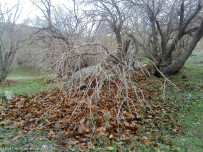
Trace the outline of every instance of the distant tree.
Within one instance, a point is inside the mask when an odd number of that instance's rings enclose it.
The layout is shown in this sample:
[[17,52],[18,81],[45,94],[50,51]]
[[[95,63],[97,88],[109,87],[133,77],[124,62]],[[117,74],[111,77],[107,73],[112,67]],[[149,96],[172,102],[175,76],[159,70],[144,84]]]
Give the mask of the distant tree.
[[20,8],[19,3],[10,8],[7,8],[0,5],[0,83],[5,80],[9,73],[11,72],[13,64],[14,58],[16,54],[20,47],[20,44],[22,41],[21,37],[22,38],[19,34],[18,30],[20,27],[16,25],[17,19],[19,18],[20,12]]

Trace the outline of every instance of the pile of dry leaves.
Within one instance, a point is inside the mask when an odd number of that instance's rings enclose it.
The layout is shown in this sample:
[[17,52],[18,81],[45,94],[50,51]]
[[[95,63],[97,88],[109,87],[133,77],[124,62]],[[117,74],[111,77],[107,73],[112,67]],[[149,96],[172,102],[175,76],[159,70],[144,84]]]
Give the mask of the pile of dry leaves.
[[[70,98],[67,93],[68,89],[57,89],[47,92],[40,93],[32,95],[26,95],[16,96],[13,101],[5,102],[0,106],[0,117],[1,125],[13,125],[17,126],[25,133],[30,133],[37,130],[45,130],[49,131],[48,138],[56,138],[61,137],[65,140],[59,142],[59,144],[65,147],[73,147],[78,144],[81,147],[87,147],[94,146],[94,141],[100,141],[100,137],[102,136],[108,139],[118,142],[118,146],[123,141],[129,141],[136,136],[138,141],[147,144],[152,144],[156,146],[156,141],[163,142],[168,139],[168,135],[163,135],[160,130],[167,125],[168,129],[175,134],[181,129],[178,125],[173,115],[173,110],[172,106],[176,104],[176,101],[170,102],[161,98],[162,92],[162,84],[160,80],[152,76],[150,77],[144,77],[141,75],[135,75],[131,78],[141,87],[147,103],[139,103],[133,90],[129,90],[128,95],[133,99],[132,104],[124,102],[118,117],[118,110],[120,105],[116,102],[114,93],[116,88],[112,83],[110,88],[105,88],[105,84],[102,89],[99,100],[94,100],[90,104],[88,100],[81,103],[81,92],[75,95]],[[91,94],[91,90],[87,93]]]

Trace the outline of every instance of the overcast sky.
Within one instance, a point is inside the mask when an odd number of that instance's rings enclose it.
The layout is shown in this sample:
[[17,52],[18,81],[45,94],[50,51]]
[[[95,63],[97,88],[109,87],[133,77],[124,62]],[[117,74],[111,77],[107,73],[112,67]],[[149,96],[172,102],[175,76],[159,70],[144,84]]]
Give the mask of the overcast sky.
[[[11,7],[18,3],[18,1],[20,2],[20,7],[22,10],[21,14],[18,20],[18,23],[22,23],[23,21],[29,17],[31,19],[35,19],[36,16],[40,16],[42,15],[40,11],[35,8],[37,7],[34,7],[30,1],[31,0],[4,0],[0,0],[0,4],[3,6],[6,6]],[[71,0],[52,0],[52,4],[54,5],[55,4],[68,4],[70,7],[71,3]]]

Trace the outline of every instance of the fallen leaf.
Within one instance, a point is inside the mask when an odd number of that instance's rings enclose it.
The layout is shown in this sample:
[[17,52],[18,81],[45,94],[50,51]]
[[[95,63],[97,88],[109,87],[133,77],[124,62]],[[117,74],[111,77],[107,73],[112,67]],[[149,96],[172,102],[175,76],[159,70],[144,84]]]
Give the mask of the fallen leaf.
[[108,147],[105,149],[110,150],[112,150],[110,151],[114,150],[114,147]]
[[81,134],[85,134],[83,133],[89,132],[89,129],[83,125],[80,125],[78,129],[78,132]]
[[122,134],[120,138],[120,140],[129,140],[130,139],[129,135],[125,134]]

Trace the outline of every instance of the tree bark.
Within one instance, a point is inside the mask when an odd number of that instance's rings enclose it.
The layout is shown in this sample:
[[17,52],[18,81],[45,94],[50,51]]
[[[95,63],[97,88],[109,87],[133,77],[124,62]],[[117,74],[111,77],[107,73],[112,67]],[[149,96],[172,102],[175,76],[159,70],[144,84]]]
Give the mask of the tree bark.
[[180,70],[181,70],[187,60],[193,51],[196,45],[200,40],[203,36],[203,17],[199,28],[195,34],[190,44],[186,50],[184,51],[180,57],[176,59],[174,63],[172,63],[168,66],[163,68],[162,71],[165,75],[171,75],[175,74]]

